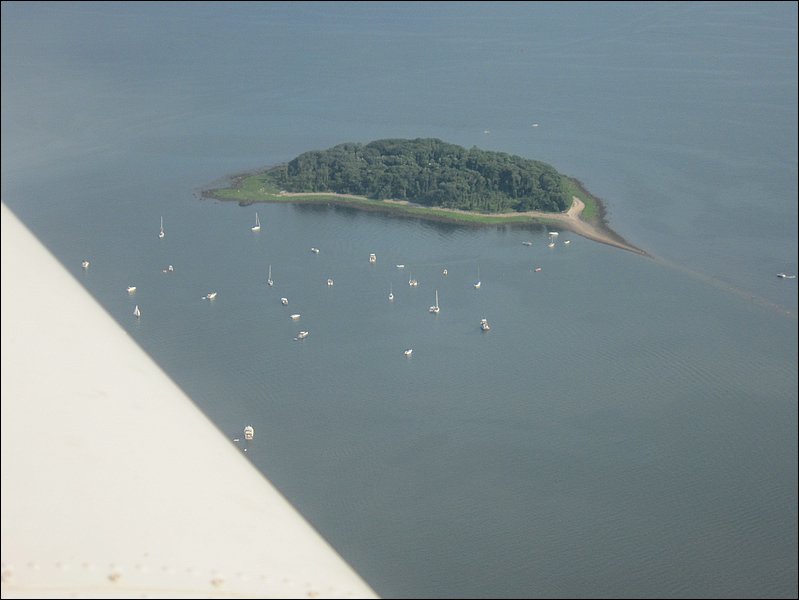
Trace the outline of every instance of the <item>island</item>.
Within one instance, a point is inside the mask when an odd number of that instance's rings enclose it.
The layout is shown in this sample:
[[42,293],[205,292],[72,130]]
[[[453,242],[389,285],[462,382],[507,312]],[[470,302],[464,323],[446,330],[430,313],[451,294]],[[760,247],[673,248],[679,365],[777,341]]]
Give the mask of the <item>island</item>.
[[538,224],[566,229],[589,239],[643,255],[644,251],[628,243],[608,227],[603,203],[586,191],[578,180],[562,174],[546,163],[500,152],[466,148],[433,138],[381,139],[366,144],[344,143],[325,150],[306,152],[286,163],[255,172],[233,176],[228,187],[207,189],[201,192],[203,197],[236,201],[241,205],[251,205],[258,202],[318,202],[342,204],[365,210],[387,211],[403,215],[468,224]]

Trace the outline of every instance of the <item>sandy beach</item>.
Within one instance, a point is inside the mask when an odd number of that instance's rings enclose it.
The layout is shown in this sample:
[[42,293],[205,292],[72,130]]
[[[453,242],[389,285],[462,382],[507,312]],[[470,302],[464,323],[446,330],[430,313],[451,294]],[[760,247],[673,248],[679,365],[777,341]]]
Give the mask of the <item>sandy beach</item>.
[[[499,219],[513,217],[526,216],[532,219],[547,222],[557,222],[561,227],[585,238],[644,256],[649,256],[645,251],[629,243],[609,228],[600,216],[594,223],[583,220],[581,216],[585,208],[585,204],[577,197],[573,195],[571,207],[565,213],[556,213],[537,211],[497,213],[482,216]],[[328,193],[324,192],[302,193],[280,192],[280,196],[288,197],[297,196],[331,196],[363,200],[367,200],[366,197],[348,194]],[[424,209],[431,207],[402,200],[385,200],[381,202]],[[437,207],[434,210],[468,215],[476,213],[462,210]]]
[[573,204],[566,213],[547,213],[535,211],[513,214],[524,214],[536,218],[558,221],[565,228],[585,238],[642,255],[649,256],[645,251],[630,244],[609,228],[602,222],[596,225],[589,223],[580,217],[586,205],[578,198],[573,196]]

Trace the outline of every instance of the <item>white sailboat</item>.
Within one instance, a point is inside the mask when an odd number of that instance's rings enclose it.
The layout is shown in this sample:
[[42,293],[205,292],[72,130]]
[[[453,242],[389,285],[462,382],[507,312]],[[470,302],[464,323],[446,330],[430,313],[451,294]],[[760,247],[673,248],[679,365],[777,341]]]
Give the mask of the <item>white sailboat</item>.
[[388,297],[389,301],[393,301],[394,299],[393,288],[391,284],[390,285],[390,291]]
[[271,270],[271,265],[270,263],[269,267],[267,283],[268,286],[273,286],[274,282],[272,279]]
[[477,289],[478,289],[481,287],[481,283],[479,269],[479,264],[477,267],[477,280],[474,284],[474,288]]
[[418,281],[411,276],[413,275],[410,275],[408,283],[410,287],[417,287],[418,285]]
[[429,312],[432,313],[438,314],[440,311],[438,296],[438,292],[436,289],[435,296],[436,300],[435,301],[435,305],[429,307]]
[[376,254],[372,253],[371,253],[369,257],[369,262],[373,264],[376,263]]
[[85,261],[82,261],[81,265],[84,270],[86,270],[89,268],[90,264],[91,263],[87,260],[83,260]]
[[141,312],[138,305],[136,305],[133,313],[136,318],[138,318],[141,316]]
[[255,225],[250,229],[254,232],[256,232],[260,231],[261,227],[257,211],[256,213],[255,218]]
[[163,222],[163,216],[161,216],[160,225],[159,238],[162,239],[165,237],[164,227]]
[[484,331],[488,331],[490,330],[490,326],[486,318],[482,318],[480,324],[481,330]]
[[407,357],[411,357],[412,355],[413,349],[409,348],[404,351],[404,355]]

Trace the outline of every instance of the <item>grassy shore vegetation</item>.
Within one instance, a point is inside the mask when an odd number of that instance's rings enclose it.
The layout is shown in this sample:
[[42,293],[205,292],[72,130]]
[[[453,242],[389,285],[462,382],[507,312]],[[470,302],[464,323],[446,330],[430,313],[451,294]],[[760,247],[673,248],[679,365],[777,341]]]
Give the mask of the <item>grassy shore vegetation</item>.
[[581,214],[581,219],[591,223],[596,223],[602,220],[603,216],[603,206],[599,199],[589,193],[578,180],[561,174],[562,184],[569,198],[576,197],[584,203],[585,207]]
[[547,222],[543,214],[536,218],[524,213],[530,211],[557,214],[568,210],[574,195],[586,204],[584,219],[601,218],[601,205],[575,180],[559,173],[547,164],[502,153],[463,148],[434,139],[399,140],[393,139],[362,144],[342,144],[328,150],[304,153],[286,164],[273,167],[262,172],[245,174],[233,178],[231,187],[204,191],[202,195],[223,200],[233,200],[244,205],[260,202],[304,202],[344,204],[362,209],[386,211],[434,219],[479,224]]

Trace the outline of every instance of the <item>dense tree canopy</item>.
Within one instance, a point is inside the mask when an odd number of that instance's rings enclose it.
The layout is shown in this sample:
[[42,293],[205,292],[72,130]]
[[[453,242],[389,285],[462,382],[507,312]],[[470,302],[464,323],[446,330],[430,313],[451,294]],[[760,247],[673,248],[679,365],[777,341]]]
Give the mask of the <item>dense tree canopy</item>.
[[560,213],[568,208],[567,196],[562,186],[560,174],[550,165],[504,153],[481,150],[475,147],[468,149],[436,139],[384,139],[365,144],[345,143],[326,150],[303,153],[285,165],[273,168],[268,173],[268,178],[281,189],[293,192],[332,192],[365,196],[369,198],[405,200],[424,205],[487,212],[502,212],[537,210]]

